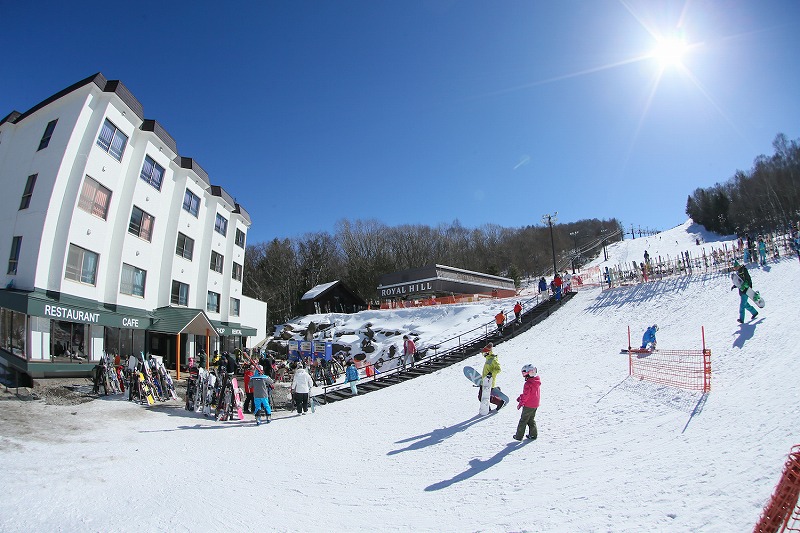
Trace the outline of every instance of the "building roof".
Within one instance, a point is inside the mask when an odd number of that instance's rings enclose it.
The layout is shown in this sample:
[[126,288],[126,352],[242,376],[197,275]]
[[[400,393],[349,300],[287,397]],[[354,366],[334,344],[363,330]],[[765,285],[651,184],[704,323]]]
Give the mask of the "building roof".
[[182,307],[163,307],[155,310],[154,314],[153,323],[149,329],[149,331],[174,335],[182,333],[187,333],[197,335],[207,335],[215,338],[219,336],[214,325],[202,310]]
[[340,282],[340,279],[335,281],[322,284],[318,285],[314,287],[305,293],[301,298],[301,300],[311,300],[315,299],[320,296]]

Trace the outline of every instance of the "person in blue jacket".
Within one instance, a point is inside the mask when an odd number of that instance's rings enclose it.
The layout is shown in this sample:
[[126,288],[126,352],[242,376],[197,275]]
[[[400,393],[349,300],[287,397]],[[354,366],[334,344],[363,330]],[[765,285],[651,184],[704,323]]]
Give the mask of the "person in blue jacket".
[[272,411],[269,399],[270,392],[274,387],[274,381],[268,376],[263,373],[263,368],[260,364],[255,370],[254,374],[249,380],[253,389],[254,403],[254,407],[253,411],[257,425],[261,423],[261,416],[264,416],[264,422],[270,423]]
[[655,324],[646,329],[643,336],[642,343],[640,349],[647,349],[656,350],[656,333],[658,330],[658,326]]
[[345,377],[345,383],[350,383],[351,393],[356,396],[357,392],[356,381],[360,380],[357,368],[355,366],[352,361],[348,361],[346,366]]
[[539,293],[541,293],[547,291],[547,283],[544,277],[541,277],[539,281],[538,287]]

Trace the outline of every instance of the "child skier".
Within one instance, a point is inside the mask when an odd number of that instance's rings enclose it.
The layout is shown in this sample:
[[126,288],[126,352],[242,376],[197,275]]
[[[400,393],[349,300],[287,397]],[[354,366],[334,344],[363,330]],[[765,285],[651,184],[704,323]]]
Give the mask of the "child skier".
[[357,395],[357,389],[356,382],[360,379],[357,369],[351,360],[348,360],[346,366],[346,372],[345,383],[350,383],[351,393],[353,395]]
[[516,440],[521,441],[525,432],[526,426],[528,430],[527,438],[533,440],[537,438],[538,434],[535,417],[540,401],[540,379],[537,373],[537,368],[530,364],[523,366],[521,371],[525,382],[522,394],[517,398],[518,404],[518,410],[522,409],[521,417],[517,427],[516,434],[512,437]]
[[263,367],[258,366],[249,381],[254,399],[254,417],[258,426],[261,422],[260,416],[264,416],[266,423],[269,423],[271,418],[271,407],[268,398],[269,392],[274,386],[274,381],[268,376],[263,373]]
[[640,349],[645,350],[645,349],[656,350],[656,333],[658,330],[658,326],[655,324],[646,329],[643,335],[642,344]]

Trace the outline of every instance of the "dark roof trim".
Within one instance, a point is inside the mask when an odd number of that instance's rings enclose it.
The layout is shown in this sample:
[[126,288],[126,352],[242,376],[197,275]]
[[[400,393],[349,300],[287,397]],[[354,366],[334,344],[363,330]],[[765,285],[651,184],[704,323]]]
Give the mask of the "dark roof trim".
[[20,115],[21,117],[21,113],[17,111],[13,111],[10,113],[0,121],[0,125],[1,125],[7,122],[13,123],[17,120]]
[[[100,73],[96,73],[62,90],[36,105],[27,111],[8,121],[16,124],[23,120],[40,109],[78,89],[90,83],[94,83],[102,90],[104,90],[107,84],[106,78]],[[3,121],[10,117],[13,113]]]
[[179,156],[175,158],[174,162],[178,164],[181,168],[188,169],[194,171],[197,176],[201,178],[201,180],[205,182],[206,185],[210,186],[210,181],[208,175],[204,169],[195,161],[191,158]]
[[224,200],[231,206],[232,210],[235,209],[236,203],[232,196],[220,186],[216,185],[212,185],[210,188],[211,193],[215,196],[220,197]]
[[152,132],[171,149],[173,153],[178,154],[177,145],[175,141],[163,127],[155,119],[145,119],[140,127],[141,131],[147,131]]
[[103,89],[104,92],[113,92],[136,114],[139,119],[144,120],[143,106],[124,85],[120,80],[109,80]]
[[240,215],[245,221],[248,225],[252,225],[252,221],[249,214],[240,204],[236,203],[235,207],[233,212]]

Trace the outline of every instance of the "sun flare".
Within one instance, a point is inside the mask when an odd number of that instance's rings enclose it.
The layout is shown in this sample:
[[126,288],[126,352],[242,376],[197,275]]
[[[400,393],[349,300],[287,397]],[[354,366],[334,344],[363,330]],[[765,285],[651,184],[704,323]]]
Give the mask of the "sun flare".
[[652,57],[656,59],[663,68],[681,65],[684,56],[689,47],[685,40],[677,37],[671,37],[659,40],[656,47],[652,53]]

